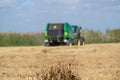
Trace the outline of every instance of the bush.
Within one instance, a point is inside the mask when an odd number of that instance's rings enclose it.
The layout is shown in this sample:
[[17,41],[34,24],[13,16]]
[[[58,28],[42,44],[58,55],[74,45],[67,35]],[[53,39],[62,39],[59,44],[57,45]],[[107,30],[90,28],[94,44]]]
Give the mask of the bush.
[[44,41],[44,33],[0,33],[0,46],[32,46],[43,45]]
[[105,37],[102,32],[98,31],[88,30],[84,30],[80,33],[83,33],[81,35],[85,37],[86,44],[87,43],[100,43],[104,42],[104,39]]
[[120,29],[111,29],[113,30],[108,29],[107,28],[106,33],[103,33],[99,31],[87,30],[82,30],[81,34],[83,34],[81,35],[85,37],[86,44],[87,43],[116,43],[120,42]]
[[120,29],[112,29],[114,30],[107,29],[106,32],[106,41],[111,42],[120,42]]

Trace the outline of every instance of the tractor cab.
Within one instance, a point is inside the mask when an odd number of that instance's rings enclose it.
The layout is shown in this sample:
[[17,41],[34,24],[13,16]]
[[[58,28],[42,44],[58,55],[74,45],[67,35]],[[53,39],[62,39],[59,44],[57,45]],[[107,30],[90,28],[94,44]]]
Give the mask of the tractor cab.
[[73,28],[74,38],[78,38],[80,35],[80,28],[78,26],[74,25],[72,25]]

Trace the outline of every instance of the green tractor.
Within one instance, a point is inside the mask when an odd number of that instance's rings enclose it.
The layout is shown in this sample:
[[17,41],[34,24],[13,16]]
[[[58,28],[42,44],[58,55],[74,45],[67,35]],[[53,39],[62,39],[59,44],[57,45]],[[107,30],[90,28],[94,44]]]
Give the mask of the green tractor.
[[[77,27],[69,25],[71,24],[65,23],[48,23],[46,27],[45,38],[45,46],[49,46],[64,45],[69,45],[67,46],[78,45],[80,43],[82,42],[79,42],[80,38],[80,34],[79,30],[81,30]],[[75,35],[76,32],[77,35]]]
[[74,35],[74,45],[78,45],[78,46],[86,44],[85,43],[85,39],[82,35],[81,37],[81,29],[83,28],[76,26],[78,25],[72,25],[74,32],[73,31]]

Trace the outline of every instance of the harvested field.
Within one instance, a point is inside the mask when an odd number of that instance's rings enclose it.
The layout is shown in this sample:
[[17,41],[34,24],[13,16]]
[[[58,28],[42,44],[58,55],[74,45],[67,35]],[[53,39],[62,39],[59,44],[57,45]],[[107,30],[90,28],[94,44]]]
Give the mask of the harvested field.
[[46,47],[42,46],[28,47],[0,47],[0,80],[40,80],[39,75],[43,73],[41,72],[46,69],[47,70],[50,66],[55,65],[59,63],[68,64],[66,65],[71,65],[71,68],[73,72],[79,79],[80,80],[120,80],[120,43],[113,43],[111,44],[91,44],[83,46],[77,47],[76,46],[70,47],[61,46],[57,47]]

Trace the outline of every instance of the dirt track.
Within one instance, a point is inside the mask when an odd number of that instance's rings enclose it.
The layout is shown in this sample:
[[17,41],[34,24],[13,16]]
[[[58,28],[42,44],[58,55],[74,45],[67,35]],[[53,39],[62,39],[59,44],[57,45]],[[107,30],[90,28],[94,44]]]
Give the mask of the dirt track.
[[58,62],[65,63],[71,63],[74,68],[74,72],[82,79],[80,80],[120,80],[120,43],[118,44],[114,44],[114,43],[112,44],[93,44],[87,45],[80,47],[62,47],[64,46],[58,47],[45,47],[41,46],[35,47],[1,47],[0,50],[0,80],[37,80],[36,75],[37,72],[40,72],[43,66],[49,66],[54,64]]

